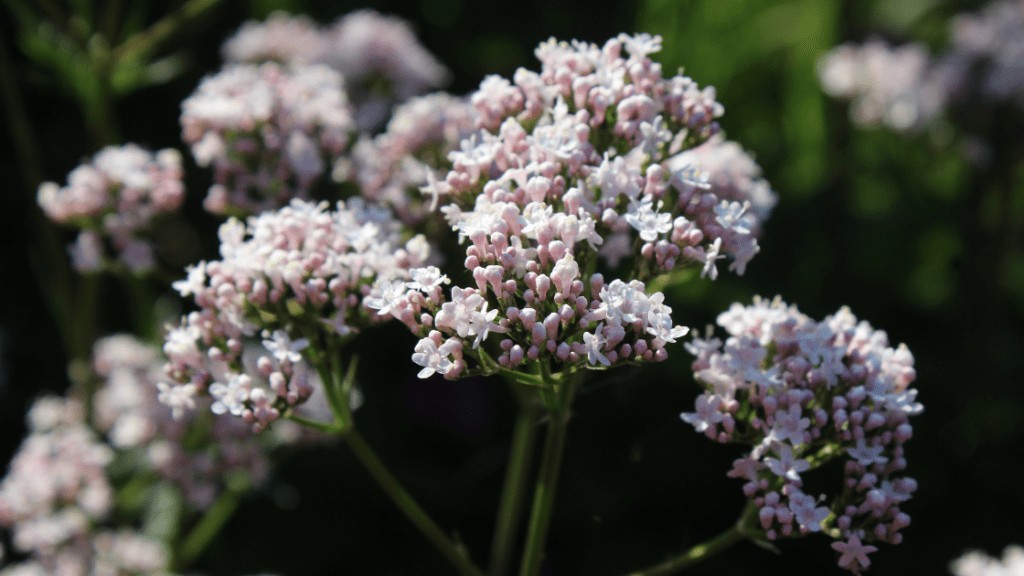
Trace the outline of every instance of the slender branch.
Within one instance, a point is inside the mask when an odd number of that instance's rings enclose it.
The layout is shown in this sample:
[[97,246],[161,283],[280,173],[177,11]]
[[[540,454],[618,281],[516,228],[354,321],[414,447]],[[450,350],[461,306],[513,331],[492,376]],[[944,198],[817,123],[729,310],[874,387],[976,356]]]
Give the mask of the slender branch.
[[484,576],[483,572],[473,564],[463,546],[451,540],[447,535],[427,514],[405,489],[399,483],[357,431],[353,428],[348,431],[344,437],[354,454],[393,502],[403,513],[453,566],[464,576]]
[[[516,419],[499,509],[498,518],[492,542],[489,570],[490,576],[503,576],[508,572],[513,546],[520,526],[533,453],[536,442],[538,408],[527,398],[520,400],[520,406]],[[519,394],[516,383],[510,382],[511,387]]]
[[691,548],[683,554],[651,567],[631,573],[630,576],[657,576],[675,573],[683,570],[719,553],[746,538],[739,525],[735,525],[713,538]]
[[113,59],[115,63],[128,58],[135,58],[152,50],[181,30],[187,24],[217,6],[222,0],[190,0],[175,11],[159,20],[142,33],[132,36],[114,50]]
[[336,421],[331,423],[323,422],[295,414],[288,414],[286,418],[308,428],[322,432],[333,434],[342,434],[346,429],[345,425]]
[[757,507],[752,503],[748,503],[741,517],[733,526],[714,537],[702,543],[696,545],[680,555],[653,566],[630,573],[629,576],[659,576],[673,573],[684,570],[705,560],[725,550],[744,539],[752,538],[756,540],[757,529],[752,526],[757,516]]
[[248,480],[240,475],[230,480],[225,490],[205,513],[193,529],[182,541],[175,555],[174,564],[177,571],[188,567],[202,553],[231,517],[237,508],[243,495],[248,491],[250,484]]

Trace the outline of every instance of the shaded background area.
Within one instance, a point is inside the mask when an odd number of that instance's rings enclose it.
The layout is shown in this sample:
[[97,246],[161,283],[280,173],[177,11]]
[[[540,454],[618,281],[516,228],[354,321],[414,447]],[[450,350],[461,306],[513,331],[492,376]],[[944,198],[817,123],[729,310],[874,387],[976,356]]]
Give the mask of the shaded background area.
[[[510,76],[517,67],[537,68],[531,49],[549,36],[600,42],[624,30],[664,35],[663,68],[681,67],[702,85],[714,85],[725,108],[723,130],[755,155],[781,199],[763,234],[762,251],[741,279],[724,273],[717,282],[692,283],[669,294],[679,322],[701,328],[734,301],[778,294],[818,319],[844,305],[915,352],[920,398],[926,407],[908,447],[909,473],[918,479],[920,490],[905,508],[914,521],[900,547],[885,546],[873,556],[874,574],[948,574],[947,563],[970,547],[996,553],[1009,543],[1024,543],[1024,424],[1024,237],[1024,186],[1020,165],[995,166],[1013,186],[1009,202],[1001,203],[993,183],[966,162],[957,140],[852,128],[844,105],[823,96],[814,73],[815,61],[828,47],[878,34],[895,41],[920,40],[941,48],[950,16],[979,7],[980,2],[772,0],[597,2],[592,1],[491,3],[460,0],[373,3],[369,6],[414,22],[421,40],[453,73],[452,93],[472,91],[486,73]],[[577,399],[548,550],[547,574],[615,574],[646,566],[719,532],[735,520],[742,506],[740,482],[724,477],[739,450],[712,444],[677,419],[698,393],[681,346],[667,363],[595,380]],[[365,436],[441,525],[456,532],[478,560],[486,556],[495,514],[515,402],[498,381],[417,381],[409,356],[414,338],[395,325],[369,332],[358,341],[365,404],[356,417]],[[342,446],[327,446],[284,454],[275,481],[248,499],[198,566],[208,574],[446,574],[450,569],[386,499]],[[0,454],[5,462],[21,440],[23,411],[33,396],[68,386],[58,334],[31,270],[46,256],[28,226],[39,213],[6,128],[2,137],[0,215]],[[189,61],[185,73],[169,83],[136,92],[118,104],[125,139],[153,148],[180,146],[178,107],[204,74],[217,70],[219,44],[243,21],[281,7],[326,22],[365,3],[261,0],[227,3],[177,39]],[[5,12],[0,11],[3,47],[15,68],[43,158],[44,178],[60,181],[80,160],[94,152],[75,106],[20,54]],[[744,574],[779,569],[794,575],[840,573],[825,537],[780,542],[781,557],[745,543],[693,570],[692,574]],[[177,254],[182,264],[215,254],[214,221],[199,209],[210,175],[187,161],[189,216],[203,232]],[[129,328],[128,316],[113,314],[103,331]],[[105,296],[110,311],[124,298],[111,285]],[[1019,122],[1007,132],[1024,138]]]

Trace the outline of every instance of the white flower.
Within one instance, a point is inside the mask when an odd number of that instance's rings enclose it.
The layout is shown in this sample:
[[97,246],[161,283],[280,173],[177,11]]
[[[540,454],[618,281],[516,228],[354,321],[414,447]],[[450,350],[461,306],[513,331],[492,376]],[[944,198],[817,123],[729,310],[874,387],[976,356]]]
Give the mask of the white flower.
[[666,234],[672,230],[672,214],[657,212],[664,206],[660,200],[655,209],[650,199],[645,199],[640,202],[631,202],[624,220],[639,232],[640,238],[647,242],[657,241],[659,235]]
[[415,347],[412,357],[413,362],[424,367],[418,374],[418,378],[425,379],[436,373],[443,375],[448,373],[454,365],[450,357],[461,345],[455,340],[451,338],[438,347],[432,338],[427,337],[420,340]]
[[157,383],[158,391],[158,401],[172,409],[172,416],[176,419],[180,419],[187,410],[194,410],[196,406],[195,398],[196,394],[196,386],[192,383],[181,385],[164,383],[164,382]]
[[595,365],[599,363],[605,366],[611,366],[610,360],[604,355],[603,351],[607,341],[603,334],[604,324],[600,323],[595,329],[593,333],[585,332],[583,335],[584,344],[586,348],[588,356],[588,361],[591,365]]
[[[293,342],[285,331],[281,330],[277,330],[271,335],[264,331],[264,337],[263,344],[266,349],[272,353],[279,362],[299,363],[302,359],[300,352],[309,346],[309,341],[303,337]],[[270,339],[266,339],[269,335]]]
[[214,400],[210,410],[215,414],[221,415],[229,412],[236,416],[241,415],[245,408],[245,403],[249,398],[252,387],[252,381],[249,376],[242,374],[234,374],[229,378],[227,383],[216,382],[210,385],[208,389],[210,395]]
[[682,420],[692,425],[697,432],[703,432],[711,426],[722,422],[723,415],[720,410],[722,399],[718,396],[705,393],[698,397],[695,402],[696,412],[690,413],[682,413],[680,416]]
[[794,482],[802,481],[798,473],[806,471],[810,468],[809,462],[804,459],[795,458],[791,446],[784,443],[776,444],[776,452],[780,458],[767,457],[764,461],[771,472],[778,476]]
[[447,276],[442,274],[438,268],[434,266],[430,266],[425,268],[414,268],[409,271],[411,281],[406,283],[409,288],[421,291],[425,293],[429,293],[435,288],[445,284],[449,284],[450,280]]

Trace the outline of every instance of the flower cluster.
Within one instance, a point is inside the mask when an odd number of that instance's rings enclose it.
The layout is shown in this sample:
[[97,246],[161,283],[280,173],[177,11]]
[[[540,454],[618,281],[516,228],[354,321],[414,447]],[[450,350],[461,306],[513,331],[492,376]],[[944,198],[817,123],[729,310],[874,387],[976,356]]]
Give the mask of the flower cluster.
[[1012,101],[1024,107],[1024,0],[999,0],[986,6],[977,14],[962,14],[953,19],[950,26],[951,48],[938,65],[952,79],[951,98],[955,100],[964,100],[972,90],[979,90],[984,97],[993,101]]
[[879,39],[872,39],[862,45],[846,44],[832,49],[821,58],[818,64],[818,74],[824,90],[831,96],[851,100],[850,117],[858,124],[871,127],[883,125],[900,132],[912,132],[927,126],[940,114],[945,103],[945,87],[940,76],[933,71],[931,57],[923,46],[912,44],[894,47]]
[[351,161],[344,159],[337,164],[335,175],[338,180],[350,179],[357,183],[361,194],[371,201],[388,206],[407,224],[413,225],[423,221],[433,207],[424,201],[419,189],[432,181],[442,180],[450,167],[447,161],[447,155],[458,148],[461,141],[475,131],[475,111],[467,100],[442,93],[436,93],[412,99],[396,108],[384,132],[371,139],[363,138],[354,146]]
[[672,157],[701,143],[719,131],[715,119],[723,113],[712,88],[700,89],[692,79],[681,75],[664,79],[660,66],[648,56],[660,49],[660,37],[620,35],[600,47],[591,44],[548,41],[536,48],[542,71],[517,70],[512,81],[496,76],[487,77],[470,98],[478,113],[479,130],[448,156],[454,167],[443,180],[433,181],[422,189],[435,203],[440,197],[464,210],[472,206],[478,194],[487,197],[490,204],[513,203],[524,209],[531,202],[545,203],[564,213],[593,220],[603,243],[602,256],[614,266],[624,257],[636,253],[640,259],[634,275],[641,279],[691,263],[713,275],[718,258],[732,256],[731,268],[740,273],[759,249],[755,231],[760,228],[761,216],[750,209],[754,201],[765,203],[763,198],[745,196],[749,189],[735,188],[741,198],[718,197],[698,168]]
[[[397,318],[421,338],[411,359],[423,368],[418,376],[424,379],[438,372],[451,380],[467,374],[466,356],[475,357],[478,371],[515,370],[530,361],[556,372],[569,373],[581,367],[603,368],[614,364],[664,360],[668,356],[664,347],[686,333],[686,328],[674,325],[662,293],[647,295],[644,282],[615,280],[606,284],[601,274],[585,275],[587,263],[595,258],[594,247],[601,241],[594,231],[595,222],[584,212],[576,215],[559,212],[541,202],[531,202],[522,210],[513,202],[493,202],[481,195],[473,213],[460,215],[455,223],[461,237],[469,240],[465,262],[476,286],[451,288],[447,296],[443,287],[451,281],[435,267],[411,269],[409,280],[379,280],[380,296],[367,300],[365,305]],[[498,357],[494,360],[483,343],[491,333],[499,334]]]
[[852,100],[850,115],[856,123],[867,126],[885,125],[899,132],[913,132],[929,126],[948,108],[960,106],[969,114],[976,114],[979,108],[1005,102],[1024,105],[1024,0],[999,0],[988,5],[976,14],[962,14],[953,19],[950,26],[950,46],[940,56],[931,56],[924,45],[915,44],[893,47],[876,38],[862,45],[847,44],[834,48],[821,58],[817,69],[823,88],[829,95]]
[[337,72],[325,66],[315,65],[288,69],[272,63],[260,65],[232,65],[203,80],[195,92],[183,102],[181,120],[184,141],[189,144],[197,165],[213,167],[215,181],[204,202],[206,209],[216,214],[251,213],[277,208],[295,197],[307,197],[336,157],[349,147],[355,127],[342,78]]
[[97,429],[107,437],[111,445],[119,450],[142,449],[146,467],[169,481],[180,490],[186,502],[199,511],[210,506],[229,478],[237,474],[244,474],[249,484],[258,484],[266,477],[269,467],[263,444],[249,434],[249,427],[238,419],[203,419],[201,414],[191,414],[189,418],[174,419],[166,406],[158,403],[158,385],[163,379],[163,364],[157,350],[126,334],[101,339],[94,347],[94,369],[103,382],[94,399],[94,422]]
[[83,407],[77,401],[43,397],[35,403],[29,414],[29,434],[12,461],[7,475],[0,484],[0,524],[12,530],[14,548],[29,555],[29,560],[4,569],[5,574],[65,574],[71,576],[118,574],[162,575],[167,562],[167,552],[163,545],[126,529],[112,531],[96,527],[111,514],[114,493],[104,470],[113,456],[112,450],[100,441],[85,424]]
[[233,219],[220,227],[221,259],[190,267],[187,279],[174,283],[181,296],[192,297],[199,308],[167,332],[164,350],[169,360],[165,371],[172,381],[160,383],[160,400],[180,415],[196,407],[196,394],[211,396],[213,413],[238,415],[259,431],[309,398],[316,383],[306,356],[319,371],[323,353],[332,357],[343,338],[383,319],[362,307],[363,299],[375,297],[374,282],[379,279],[409,279],[409,268],[425,265],[430,249],[421,235],[402,243],[400,224],[384,209],[368,206],[357,199],[328,212],[326,203],[316,204],[296,200],[282,209],[249,218],[247,225]]
[[1006,547],[1003,553],[1002,560],[990,557],[984,553],[976,551],[967,553],[956,560],[951,564],[951,570],[954,576],[1019,576],[1024,574],[1024,548],[1016,545]]
[[42,183],[38,192],[38,202],[47,216],[56,223],[73,225],[83,230],[71,248],[73,266],[80,272],[98,272],[114,257],[131,272],[144,272],[156,266],[153,250],[145,235],[155,217],[178,209],[184,198],[183,174],[180,155],[176,150],[166,149],[154,154],[132,144],[104,148],[88,162],[77,167],[68,175],[68,184],[64,188],[53,182]]
[[[770,302],[759,300],[747,307],[736,304],[717,319],[729,336],[724,343],[710,335],[687,346],[697,356],[692,369],[706,391],[696,399],[695,412],[681,414],[683,419],[715,442],[740,442],[752,446],[751,453],[737,460],[729,476],[745,480],[743,491],[757,509],[760,524],[768,539],[822,531],[839,540],[831,546],[840,553],[839,565],[855,573],[870,566],[869,553],[878,549],[868,542],[899,543],[911,518],[898,507],[917,489],[915,480],[899,475],[906,467],[903,445],[913,434],[908,418],[923,411],[915,399],[913,357],[905,346],[890,348],[886,334],[857,319],[846,308],[818,323],[777,299]],[[803,475],[836,458],[844,458],[844,483],[831,502],[803,491]]]
[[248,22],[223,46],[223,54],[228,61],[254,63],[273,61],[295,66],[317,63],[324,64],[340,72],[345,79],[356,110],[355,116],[361,130],[372,130],[384,124],[392,105],[442,86],[447,80],[448,72],[417,40],[412,28],[403,20],[368,10],[361,10],[346,15],[327,27],[320,28],[307,18],[275,13],[263,23]]
[[302,66],[316,63],[322,60],[326,48],[323,34],[316,22],[305,16],[276,11],[264,21],[246,21],[240,27],[221,47],[221,53],[224,60],[231,63],[261,64],[267,62],[274,62],[288,66]]

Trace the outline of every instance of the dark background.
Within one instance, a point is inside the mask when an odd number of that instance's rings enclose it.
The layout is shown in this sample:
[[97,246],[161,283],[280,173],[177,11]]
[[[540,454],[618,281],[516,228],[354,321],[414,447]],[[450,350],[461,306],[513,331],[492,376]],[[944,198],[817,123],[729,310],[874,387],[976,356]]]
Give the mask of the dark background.
[[[532,47],[551,36],[600,42],[622,31],[649,31],[666,37],[660,60],[668,72],[679,66],[702,85],[715,85],[727,111],[721,123],[728,136],[754,153],[781,198],[746,275],[687,285],[669,294],[678,322],[701,328],[734,301],[778,294],[818,319],[844,305],[910,348],[917,358],[919,398],[925,406],[908,449],[909,471],[921,488],[905,508],[914,518],[901,546],[885,546],[872,557],[874,574],[946,574],[949,561],[972,547],[998,554],[1009,543],[1023,543],[1024,405],[1024,254],[1021,235],[1024,205],[1019,156],[979,170],[965,162],[956,135],[908,137],[850,126],[845,105],[823,97],[814,72],[815,60],[830,46],[879,34],[891,40],[922,40],[937,51],[944,45],[948,18],[979,6],[978,2],[771,0],[593,2],[423,0],[369,5],[413,21],[424,44],[453,71],[452,93],[470,92],[488,72],[510,76],[517,66],[536,68]],[[649,565],[720,532],[734,521],[743,505],[739,482],[724,476],[739,450],[712,444],[677,418],[698,394],[681,346],[667,363],[594,380],[577,399],[548,549],[545,574],[617,574]],[[358,343],[365,403],[356,416],[364,435],[442,527],[458,533],[478,562],[485,564],[516,402],[498,381],[419,381],[409,360],[414,338],[394,325],[368,332]],[[291,575],[364,574],[446,574],[451,569],[378,490],[343,446],[326,446],[283,454],[274,482],[248,499],[196,568],[217,576],[265,571]],[[31,229],[38,210],[7,126],[1,133],[0,250],[0,454],[5,462],[21,440],[23,414],[32,397],[66,388],[65,355],[33,270],[45,255]],[[327,22],[365,3],[311,1],[226,3],[174,40],[190,62],[182,75],[169,83],[135,92],[116,105],[124,139],[153,148],[180,146],[178,106],[203,76],[219,67],[218,46],[242,21],[280,6]],[[77,109],[48,73],[23,56],[6,10],[0,11],[3,48],[14,69],[42,157],[44,178],[60,182],[81,159],[95,152]],[[694,574],[744,574],[764,571],[811,575],[841,573],[825,537],[780,541],[781,557],[744,543],[690,571]],[[186,161],[190,193],[186,212],[205,236],[176,255],[183,263],[214,255],[214,221],[198,208],[210,175]],[[130,328],[116,284],[104,286],[104,333]],[[999,147],[1022,134],[1020,117],[1004,110],[983,136]],[[153,18],[168,7],[153,3]]]

